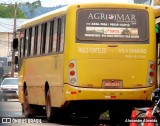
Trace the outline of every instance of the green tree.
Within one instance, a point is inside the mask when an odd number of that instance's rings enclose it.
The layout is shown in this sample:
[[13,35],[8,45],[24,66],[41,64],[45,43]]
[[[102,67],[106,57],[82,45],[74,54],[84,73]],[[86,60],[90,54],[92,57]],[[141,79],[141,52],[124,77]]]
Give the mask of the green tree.
[[[0,17],[3,18],[14,18],[15,8],[15,6],[10,4],[6,5],[4,5],[0,4]],[[25,18],[25,14],[18,8],[20,7],[17,7],[17,18]]]
[[27,2],[26,5],[27,7],[28,5],[29,11],[33,17],[33,14],[34,16],[35,10],[39,7],[41,7],[41,2],[42,1],[38,0],[31,3],[29,2]]

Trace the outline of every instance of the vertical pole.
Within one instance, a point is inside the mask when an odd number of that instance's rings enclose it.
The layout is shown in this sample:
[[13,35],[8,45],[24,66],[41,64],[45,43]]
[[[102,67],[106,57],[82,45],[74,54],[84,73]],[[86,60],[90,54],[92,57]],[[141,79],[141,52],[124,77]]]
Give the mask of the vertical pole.
[[10,37],[8,32],[8,53],[7,56],[9,56],[9,44],[10,38],[9,37]]
[[[11,76],[14,77],[14,69],[15,71],[14,64],[15,50],[13,48],[13,41],[11,45],[12,56],[11,69]],[[13,38],[16,38],[16,23],[17,9],[17,2],[15,2],[15,8],[14,17],[14,21],[13,34]]]

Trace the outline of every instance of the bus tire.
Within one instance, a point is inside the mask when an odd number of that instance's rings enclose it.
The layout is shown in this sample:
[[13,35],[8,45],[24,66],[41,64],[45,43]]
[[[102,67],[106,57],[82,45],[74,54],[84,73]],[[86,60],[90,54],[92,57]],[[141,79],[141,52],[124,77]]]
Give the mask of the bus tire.
[[46,96],[46,115],[48,122],[52,122],[53,116],[51,104],[50,91],[51,90],[48,90]]
[[32,108],[28,101],[28,93],[27,88],[24,93],[24,103],[22,105],[22,112],[26,118],[32,117],[35,115],[31,114],[32,113],[32,109],[30,108]]

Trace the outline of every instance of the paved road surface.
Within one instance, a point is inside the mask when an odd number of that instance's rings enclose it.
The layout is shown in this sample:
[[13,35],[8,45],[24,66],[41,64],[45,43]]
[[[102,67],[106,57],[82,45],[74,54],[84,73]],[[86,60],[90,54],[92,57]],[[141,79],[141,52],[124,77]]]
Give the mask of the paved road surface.
[[[48,123],[46,119],[46,117],[36,117],[38,118],[33,118],[40,122],[43,122],[41,123],[28,123],[30,124],[20,123],[4,124],[0,123],[0,126],[42,126],[40,125],[45,126],[109,126],[109,121],[105,120],[100,120],[95,123],[97,124],[92,124],[94,123],[90,121],[86,118],[71,118],[71,119],[64,122],[61,121],[61,120],[55,123]],[[2,101],[0,101],[0,118],[2,122],[2,117],[6,117],[10,119],[11,116],[12,118],[13,116],[12,121],[14,117],[17,120],[20,119],[20,121],[23,121],[25,118],[22,119],[21,117],[24,117],[21,112],[21,106],[19,102],[17,101],[19,100],[10,100],[6,102]],[[29,121],[31,120],[25,119],[28,121]],[[32,119],[31,121],[36,121]],[[4,122],[4,119],[3,120]]]

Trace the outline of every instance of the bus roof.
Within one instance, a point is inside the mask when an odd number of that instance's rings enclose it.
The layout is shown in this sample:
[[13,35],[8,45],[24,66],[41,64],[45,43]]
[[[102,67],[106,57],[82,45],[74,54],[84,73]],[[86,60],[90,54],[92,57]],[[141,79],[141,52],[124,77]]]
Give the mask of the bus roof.
[[31,19],[26,21],[22,24],[21,28],[24,28],[28,27],[32,25],[32,26],[35,25],[39,24],[46,21],[46,20],[50,20],[59,15],[64,15],[65,14],[68,7],[69,6],[65,6],[65,7],[60,8],[52,11],[44,14]]
[[[147,5],[138,4],[128,3],[115,3],[101,2],[97,2],[87,3],[87,2],[85,3],[76,3],[70,4],[61,8],[54,10],[50,12],[46,13],[42,15],[31,19],[23,23],[21,28],[23,28],[21,29],[25,28],[39,24],[53,19],[55,17],[56,17],[66,14],[68,8],[72,6],[73,8],[73,6],[76,7],[74,6],[84,5],[86,7],[91,7],[89,6],[91,5],[95,5],[97,6],[98,4],[104,6],[107,4],[111,6],[109,7],[115,7],[115,4],[118,8],[119,7],[122,5],[125,5],[122,7],[127,8],[132,8],[134,7],[143,8],[147,6],[147,7],[151,7]],[[91,4],[89,5],[87,4]]]

